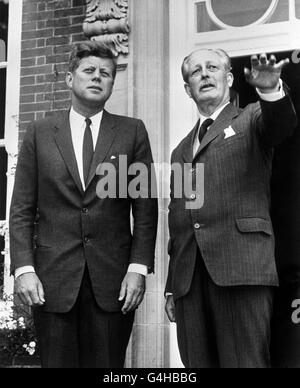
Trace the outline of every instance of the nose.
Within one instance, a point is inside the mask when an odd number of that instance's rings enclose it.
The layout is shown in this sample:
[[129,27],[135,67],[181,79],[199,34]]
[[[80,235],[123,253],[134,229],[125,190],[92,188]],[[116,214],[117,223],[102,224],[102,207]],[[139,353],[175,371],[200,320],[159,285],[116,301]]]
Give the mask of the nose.
[[99,70],[95,70],[93,74],[93,80],[96,80],[100,81],[101,79],[101,74]]
[[201,74],[202,78],[207,78],[208,76],[208,71],[205,65],[202,69],[202,73]]

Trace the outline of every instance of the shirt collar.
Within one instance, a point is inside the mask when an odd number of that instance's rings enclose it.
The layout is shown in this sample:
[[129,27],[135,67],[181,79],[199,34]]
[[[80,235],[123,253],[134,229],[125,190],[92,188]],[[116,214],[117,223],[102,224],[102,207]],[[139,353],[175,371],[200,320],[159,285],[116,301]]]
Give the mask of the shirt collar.
[[200,115],[200,124],[202,124],[205,120],[210,118],[214,120],[215,121],[223,110],[230,102],[228,102],[226,103],[216,110],[211,116],[207,117],[206,117],[201,114]]
[[[80,123],[85,125],[85,121],[86,117],[83,116],[75,111],[73,107],[71,107],[70,114],[70,122],[75,122]],[[91,129],[99,129],[103,115],[103,110],[91,117],[90,116],[90,120],[92,121]]]

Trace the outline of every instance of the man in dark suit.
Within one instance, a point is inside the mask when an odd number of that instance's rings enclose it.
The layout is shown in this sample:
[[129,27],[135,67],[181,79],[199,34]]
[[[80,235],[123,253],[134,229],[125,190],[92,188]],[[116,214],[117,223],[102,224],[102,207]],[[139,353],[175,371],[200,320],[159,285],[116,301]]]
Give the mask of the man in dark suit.
[[[274,237],[270,214],[270,181],[272,166],[273,147],[281,142],[292,134],[297,121],[292,103],[280,80],[281,69],[289,62],[285,60],[277,64],[274,55],[268,60],[267,55],[252,56],[252,70],[244,70],[248,82],[256,88],[260,97],[260,102],[252,104],[241,110],[230,104],[230,88],[233,83],[230,58],[223,50],[197,50],[184,60],[182,70],[186,92],[196,103],[201,120],[172,153],[171,162],[182,166],[191,164],[189,172],[194,189],[197,185],[197,164],[202,162],[204,169],[204,193],[198,192],[178,194],[176,169],[171,177],[171,200],[169,208],[169,221],[170,237],[169,248],[170,260],[166,291],[166,311],[170,320],[177,322],[178,342],[183,363],[188,367],[270,367],[270,331],[274,291],[278,283],[274,254]],[[200,205],[203,194],[204,203],[201,208],[193,205],[197,200]]]
[[[109,113],[103,109],[112,92],[117,65],[111,51],[95,42],[84,42],[75,46],[71,54],[69,68],[66,79],[72,95],[72,109],[60,117],[53,117],[30,124],[22,145],[18,161],[14,191],[11,205],[10,228],[12,270],[16,278],[15,289],[23,303],[33,307],[43,367],[123,367],[126,349],[132,328],[135,310],[142,301],[145,290],[145,276],[153,271],[157,221],[157,199],[138,197],[134,199],[128,195],[99,198],[101,164],[107,162],[114,168],[118,181],[111,184],[130,181],[134,176],[127,176],[127,167],[134,163],[141,163],[149,170],[153,161],[148,136],[142,121]],[[118,166],[121,160],[127,160],[128,165]],[[130,213],[133,217],[133,230],[131,231]],[[120,190],[128,192],[127,183]],[[32,241],[36,230],[35,248]],[[125,177],[120,174],[125,171]]]

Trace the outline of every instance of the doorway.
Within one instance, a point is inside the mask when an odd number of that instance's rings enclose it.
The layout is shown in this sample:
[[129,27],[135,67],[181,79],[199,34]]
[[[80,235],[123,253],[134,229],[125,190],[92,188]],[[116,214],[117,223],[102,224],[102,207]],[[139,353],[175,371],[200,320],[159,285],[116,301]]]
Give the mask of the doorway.
[[[300,278],[300,167],[300,123],[292,136],[274,149],[273,170],[271,184],[271,190],[272,206],[271,210],[276,240],[276,256],[279,273],[283,282],[296,281]],[[248,104],[257,101],[258,97],[254,89],[246,81],[243,72],[244,67],[250,67],[250,58],[249,57],[242,57],[234,58],[232,62],[233,72],[235,78],[233,89],[237,93],[240,107],[243,108]],[[283,71],[282,78],[290,90],[290,94],[294,104],[297,115],[300,118],[300,63],[295,63],[291,60],[293,56],[291,51],[274,53],[278,61],[286,58],[290,58],[290,63]]]
[[[256,102],[258,98],[256,93],[252,86],[249,85],[245,79],[244,74],[244,68],[246,67],[250,68],[250,56],[237,57],[232,59],[232,72],[234,75],[234,80],[233,89],[238,93],[239,97],[239,106],[243,108],[250,103]],[[278,62],[279,61],[286,58],[290,58],[290,64],[283,70],[282,77],[283,81],[287,84],[293,97],[293,101],[296,107],[300,110],[300,65],[292,62],[293,51],[288,51],[286,52],[273,53],[276,57]]]
[[[280,282],[280,286],[275,301],[275,311],[272,334],[272,354],[273,362],[276,367],[300,367],[300,334],[298,326],[292,323],[291,316],[293,311],[291,307],[293,301],[300,299],[300,122],[298,126],[292,136],[274,149],[274,154],[271,184],[271,214],[275,236],[275,255]],[[250,65],[250,58],[243,57],[233,59],[233,72],[235,76],[234,88],[239,96],[239,105],[243,108],[249,103],[257,100],[257,96],[252,87],[247,84],[243,76],[243,68]],[[298,118],[300,117],[300,63],[295,63],[291,61],[290,65],[284,69],[282,76],[283,81],[288,85]],[[286,58],[292,58],[292,52],[275,53],[278,60]]]

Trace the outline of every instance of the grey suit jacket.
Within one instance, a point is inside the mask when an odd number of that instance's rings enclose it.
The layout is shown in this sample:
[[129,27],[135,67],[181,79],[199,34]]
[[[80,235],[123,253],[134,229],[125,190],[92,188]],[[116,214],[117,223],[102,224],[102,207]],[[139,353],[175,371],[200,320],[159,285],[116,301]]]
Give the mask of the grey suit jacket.
[[[195,167],[196,163],[204,163],[204,204],[202,208],[194,210],[186,210],[186,202],[192,200],[183,194],[182,199],[174,197],[174,173],[171,177],[171,200],[169,208],[169,225],[170,235],[169,248],[170,260],[166,291],[174,294],[175,300],[188,292],[192,279],[198,249],[200,251],[208,271],[214,282],[221,286],[256,285],[277,286],[278,282],[274,254],[274,238],[270,214],[270,180],[272,164],[273,147],[292,134],[297,122],[296,116],[290,99],[288,95],[284,99],[272,103],[263,101],[247,106],[243,111],[229,104],[222,112],[206,134],[195,157],[193,157],[192,146],[199,122],[195,127],[173,152],[171,162],[181,164],[190,163]],[[225,139],[225,130],[231,125],[236,135]]]
[[[114,198],[99,199],[96,193],[97,185],[101,177],[96,174],[98,165],[104,162],[113,162],[119,178],[119,157],[126,154],[129,165],[136,162],[144,163],[150,169],[152,157],[148,136],[143,123],[139,120],[113,115],[104,111],[87,187],[84,192],[81,184],[71,137],[68,112],[59,117],[50,118],[30,124],[20,151],[18,162],[10,215],[10,241],[12,269],[28,265],[33,265],[44,287],[46,300],[45,310],[53,312],[65,312],[70,310],[74,304],[80,287],[85,265],[87,263],[95,296],[100,307],[107,311],[118,311],[121,307],[118,298],[121,284],[130,263],[145,264],[152,273],[154,265],[154,254],[157,225],[157,199]],[[36,227],[36,244],[33,243],[34,223],[38,214],[38,221]],[[134,228],[131,232],[130,211],[134,217]],[[128,176],[128,184],[133,177]]]

